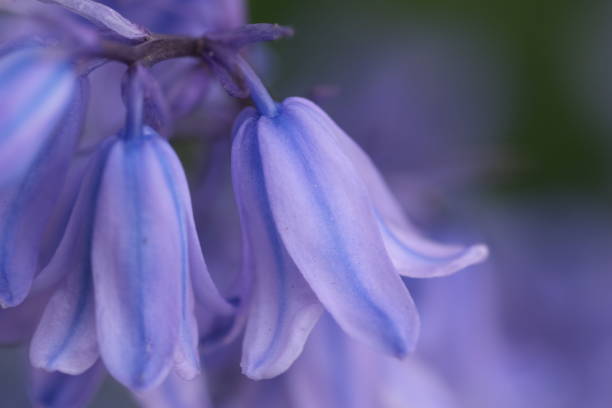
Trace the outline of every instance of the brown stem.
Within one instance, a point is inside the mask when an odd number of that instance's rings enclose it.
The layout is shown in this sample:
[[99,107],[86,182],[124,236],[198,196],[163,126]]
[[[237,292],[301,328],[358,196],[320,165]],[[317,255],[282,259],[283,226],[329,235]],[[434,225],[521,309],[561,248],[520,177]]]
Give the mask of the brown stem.
[[185,57],[200,57],[206,50],[207,46],[207,42],[205,38],[156,35],[140,44],[136,45],[110,41],[104,41],[100,43],[100,48],[92,52],[88,52],[88,56],[94,56],[122,62],[130,65],[138,63],[147,66],[151,66],[159,62],[170,59]]

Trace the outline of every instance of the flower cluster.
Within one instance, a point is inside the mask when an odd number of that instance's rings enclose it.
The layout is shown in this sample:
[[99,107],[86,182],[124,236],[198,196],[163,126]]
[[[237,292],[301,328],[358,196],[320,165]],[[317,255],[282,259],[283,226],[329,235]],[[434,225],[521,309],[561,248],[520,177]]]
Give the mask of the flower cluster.
[[[322,315],[328,336],[349,336],[368,356],[380,353],[402,358],[415,348],[420,325],[416,307],[402,279],[445,276],[486,259],[486,246],[448,246],[426,239],[408,219],[368,155],[313,102],[296,96],[276,103],[246,61],[242,50],[249,45],[290,35],[291,29],[267,24],[241,25],[245,9],[240,2],[188,1],[177,10],[160,0],[160,11],[174,15],[165,26],[145,11],[136,14],[138,25],[118,12],[135,13],[118,1],[54,0],[55,5],[40,6],[24,18],[45,36],[11,38],[0,53],[0,211],[0,322],[3,342],[30,341],[32,399],[40,406],[82,406],[94,392],[106,372],[132,391],[143,406],[209,406],[208,393],[188,382],[201,372],[200,352],[219,356],[235,354],[231,345],[242,335],[241,372],[253,380],[276,377],[290,369]],[[225,137],[231,137],[231,177],[241,229],[242,270],[209,270],[203,256],[216,257],[200,239],[207,225],[196,225],[189,186],[183,165],[168,140],[177,121],[202,102],[213,78],[233,97],[253,99],[254,107],[245,108]],[[105,78],[104,85],[120,88],[125,111],[121,129],[92,140],[83,124],[93,116],[102,122],[115,105],[93,110],[89,105],[94,73],[111,62],[124,64],[122,76]],[[288,378],[301,378],[316,369],[316,358],[292,367]],[[316,342],[308,349],[315,356],[329,347],[328,342]],[[156,34],[159,29],[177,30],[181,35]],[[336,395],[329,403],[341,407],[343,399]],[[72,19],[69,10],[90,21]],[[386,371],[390,363],[373,365]],[[390,370],[402,374],[410,366]]]

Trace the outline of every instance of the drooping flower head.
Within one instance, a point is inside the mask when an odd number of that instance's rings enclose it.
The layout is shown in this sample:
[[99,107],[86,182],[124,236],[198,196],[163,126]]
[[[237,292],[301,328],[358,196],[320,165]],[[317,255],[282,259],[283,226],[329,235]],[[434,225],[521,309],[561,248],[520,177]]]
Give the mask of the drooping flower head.
[[242,365],[245,373],[252,378],[272,377],[286,370],[299,354],[308,335],[324,308],[328,311],[343,330],[352,336],[389,354],[402,357],[414,348],[419,330],[419,321],[415,306],[399,275],[426,277],[447,275],[485,258],[487,250],[481,245],[466,248],[436,244],[420,236],[406,219],[381,177],[367,156],[327,115],[311,102],[301,98],[290,98],[278,105],[272,100],[256,78],[251,78],[251,92],[258,108],[245,110],[235,124],[232,164],[234,186],[245,240],[244,267],[255,276],[245,338]]
[[152,129],[144,125],[144,81],[150,78],[141,68],[136,68],[127,89],[128,116],[125,129],[117,136],[104,142],[91,161],[61,244],[43,274],[56,275],[66,274],[46,309],[31,345],[31,357],[34,365],[51,371],[79,374],[91,367],[101,356],[109,372],[126,386],[135,389],[146,389],[158,385],[174,367],[185,378],[191,378],[199,372],[198,333],[194,312],[194,298],[210,314],[230,314],[232,309],[220,296],[208,274],[195,228],[187,184],[180,162],[167,142]]

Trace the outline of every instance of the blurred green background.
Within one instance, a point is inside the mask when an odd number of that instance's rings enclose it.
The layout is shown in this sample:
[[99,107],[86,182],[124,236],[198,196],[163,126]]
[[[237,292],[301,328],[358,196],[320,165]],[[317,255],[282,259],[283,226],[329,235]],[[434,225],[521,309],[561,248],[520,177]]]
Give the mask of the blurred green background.
[[313,81],[328,82],[333,76],[332,72],[360,64],[369,58],[369,47],[376,46],[373,40],[383,42],[393,37],[410,36],[410,24],[427,25],[434,27],[458,26],[479,36],[502,59],[503,69],[509,73],[511,85],[509,124],[500,134],[490,136],[504,142],[508,152],[520,166],[491,185],[491,192],[510,198],[556,194],[587,195],[610,202],[612,194],[608,181],[610,151],[609,128],[591,117],[590,106],[585,107],[584,96],[610,87],[606,84],[587,83],[582,76],[599,81],[610,80],[605,59],[588,60],[592,56],[605,56],[608,41],[605,30],[610,8],[603,2],[548,1],[404,0],[334,2],[317,0],[306,2],[288,2],[261,0],[251,3],[252,22],[276,22],[293,26],[296,30],[295,38],[272,45],[278,54],[279,70],[275,88],[282,96],[305,91],[296,86],[296,77]]

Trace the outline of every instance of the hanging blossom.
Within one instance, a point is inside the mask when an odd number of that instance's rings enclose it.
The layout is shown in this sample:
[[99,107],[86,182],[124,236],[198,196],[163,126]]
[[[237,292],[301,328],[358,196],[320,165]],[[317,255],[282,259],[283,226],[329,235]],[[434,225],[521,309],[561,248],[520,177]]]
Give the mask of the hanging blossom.
[[98,149],[91,161],[61,243],[43,275],[66,275],[48,304],[32,341],[31,358],[35,367],[72,374],[79,374],[90,368],[101,356],[109,372],[128,387],[135,389],[146,389],[158,385],[173,367],[186,378],[192,378],[199,372],[198,331],[194,311],[194,295],[209,314],[230,314],[232,309],[219,294],[208,274],[194,224],[188,187],[181,164],[170,146],[152,129],[144,125],[144,82],[148,77],[143,68],[137,66],[130,76],[127,93],[128,115],[125,129],[116,137],[105,141]]
[[275,103],[248,67],[242,66],[250,79],[251,92],[258,109],[247,108],[235,122],[232,158],[233,181],[245,239],[244,268],[255,275],[243,350],[242,368],[245,374],[254,379],[273,377],[285,371],[299,355],[308,336],[325,308],[346,333],[389,354],[402,357],[414,349],[419,330],[419,318],[411,296],[401,280],[400,275],[417,278],[443,276],[483,260],[488,254],[484,245],[465,247],[440,245],[423,238],[405,218],[398,204],[367,155],[315,104],[303,98],[288,98],[282,104]]
[[[486,246],[447,246],[425,239],[408,220],[369,157],[319,108],[307,99],[293,97],[277,104],[239,53],[248,45],[290,35],[292,30],[275,25],[257,24],[209,31],[199,36],[170,36],[157,34],[128,20],[112,8],[90,0],[52,0],[95,24],[80,22],[65,29],[86,33],[87,40],[64,46],[22,44],[6,49],[0,56],[0,95],[5,101],[17,93],[16,101],[0,111],[0,305],[11,308],[31,299],[49,299],[41,315],[35,307],[31,315],[39,319],[30,344],[30,359],[35,369],[32,382],[32,399],[43,405],[86,404],[106,372],[135,392],[143,405],[172,405],[172,394],[200,372],[199,345],[222,345],[244,331],[241,370],[252,379],[271,378],[285,371],[301,353],[310,332],[325,310],[346,334],[389,355],[403,357],[415,347],[419,331],[419,315],[401,276],[421,278],[449,275],[486,258]],[[246,108],[235,122],[231,160],[233,186],[242,230],[243,264],[237,299],[227,300],[216,287],[206,265],[194,220],[188,183],[181,162],[167,140],[176,116],[151,68],[159,62],[187,57],[206,69],[206,76],[216,78],[232,97],[252,97],[256,108]],[[109,60],[128,66],[122,85],[126,114],[124,126],[115,136],[108,135],[90,151],[77,151],[87,99],[87,77]],[[205,388],[195,387],[198,401],[208,405]],[[1,313],[0,325],[10,327],[2,321],[19,313]],[[188,105],[195,104],[201,93],[195,92]]]

